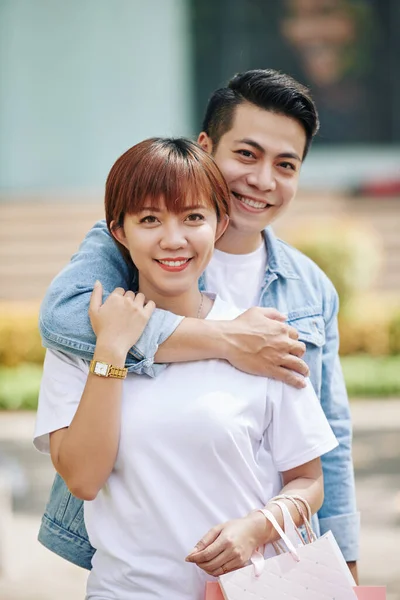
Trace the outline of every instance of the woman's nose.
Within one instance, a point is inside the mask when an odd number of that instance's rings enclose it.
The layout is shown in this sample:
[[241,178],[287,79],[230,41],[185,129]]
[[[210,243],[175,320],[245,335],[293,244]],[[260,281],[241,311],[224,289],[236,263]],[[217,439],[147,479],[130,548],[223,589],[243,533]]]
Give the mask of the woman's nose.
[[183,231],[180,227],[176,226],[170,226],[165,228],[163,235],[160,241],[160,247],[164,250],[170,249],[174,250],[185,247],[187,245],[187,241]]

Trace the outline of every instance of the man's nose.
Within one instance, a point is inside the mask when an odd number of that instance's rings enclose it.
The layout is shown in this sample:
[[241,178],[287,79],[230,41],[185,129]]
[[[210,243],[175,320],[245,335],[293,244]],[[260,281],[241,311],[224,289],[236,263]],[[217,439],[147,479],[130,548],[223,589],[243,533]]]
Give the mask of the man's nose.
[[274,169],[272,165],[263,163],[265,164],[260,165],[253,171],[248,175],[247,180],[248,184],[254,187],[263,192],[275,191],[276,187],[276,183]]

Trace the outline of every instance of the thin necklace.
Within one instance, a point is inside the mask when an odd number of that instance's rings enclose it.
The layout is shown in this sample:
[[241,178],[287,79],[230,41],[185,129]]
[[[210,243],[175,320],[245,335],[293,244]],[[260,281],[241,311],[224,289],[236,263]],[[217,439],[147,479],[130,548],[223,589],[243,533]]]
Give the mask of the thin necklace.
[[204,296],[202,292],[201,294],[201,298],[199,308],[197,314],[197,318],[200,318],[201,311],[202,309]]

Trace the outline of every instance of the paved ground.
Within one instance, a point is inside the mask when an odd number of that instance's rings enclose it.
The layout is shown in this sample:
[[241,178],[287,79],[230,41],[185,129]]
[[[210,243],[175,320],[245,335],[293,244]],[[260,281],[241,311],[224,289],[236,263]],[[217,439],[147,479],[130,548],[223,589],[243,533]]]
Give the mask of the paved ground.
[[[13,502],[13,512],[7,511],[8,502],[6,492],[0,493],[0,564],[2,568],[0,575],[0,600],[78,600],[84,598],[86,573],[45,550],[36,540],[40,517],[53,476],[52,468],[48,459],[33,450],[31,443],[34,416],[28,413],[16,414],[0,413],[0,465],[13,474],[15,490],[19,493]],[[387,585],[388,595],[386,600],[400,600],[400,562],[398,551],[400,536],[400,400],[387,401],[353,402],[352,407],[355,431],[354,442],[354,454],[358,500],[362,516],[362,528],[360,572],[362,581],[365,585]],[[9,458],[4,464],[4,455]]]

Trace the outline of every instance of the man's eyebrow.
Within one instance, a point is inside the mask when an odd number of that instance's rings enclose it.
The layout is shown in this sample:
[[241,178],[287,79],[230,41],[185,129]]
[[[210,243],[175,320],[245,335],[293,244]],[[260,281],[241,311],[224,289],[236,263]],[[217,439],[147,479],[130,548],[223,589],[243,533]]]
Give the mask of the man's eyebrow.
[[253,147],[262,153],[265,153],[265,149],[257,142],[249,138],[242,138],[244,139],[236,140],[233,142],[238,144],[243,143],[249,145]]
[[[235,140],[234,143],[240,144],[241,143],[252,146],[260,152],[264,154],[265,154],[265,149],[257,142],[256,141],[249,138],[244,138],[239,140]],[[291,158],[300,161],[302,160],[297,153],[291,152],[284,152],[279,154],[277,157],[280,158]]]
[[301,158],[296,154],[298,153],[287,152],[283,152],[285,153],[281,153],[276,157],[281,158],[291,158],[297,160],[301,162]]

